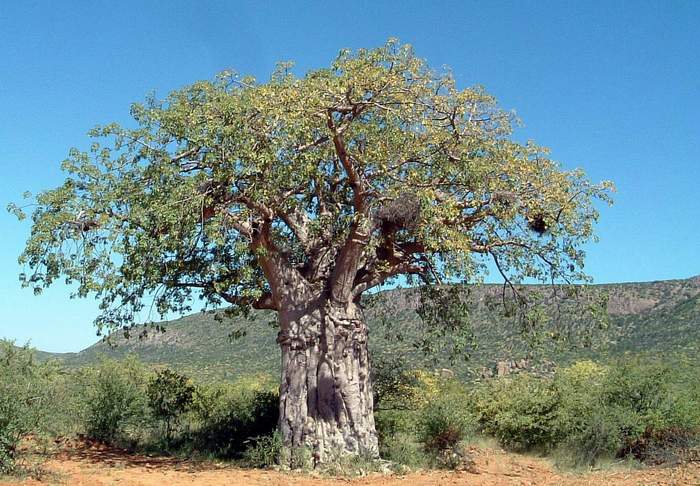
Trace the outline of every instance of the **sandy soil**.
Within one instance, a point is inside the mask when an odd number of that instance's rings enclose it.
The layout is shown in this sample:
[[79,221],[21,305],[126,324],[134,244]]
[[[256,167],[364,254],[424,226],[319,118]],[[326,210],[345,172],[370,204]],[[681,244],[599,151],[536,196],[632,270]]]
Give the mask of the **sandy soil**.
[[492,449],[472,449],[475,465],[473,472],[453,472],[441,471],[412,473],[402,476],[377,474],[353,479],[315,477],[307,475],[261,470],[246,470],[219,463],[189,461],[180,459],[134,455],[115,449],[93,444],[74,443],[61,445],[43,465],[44,474],[41,479],[27,478],[20,481],[0,482],[0,486],[36,486],[48,484],[61,484],[73,486],[157,486],[212,485],[279,486],[283,485],[314,486],[337,484],[380,486],[401,485],[405,486],[470,485],[569,485],[573,486],[596,485],[683,485],[700,485],[700,463],[670,468],[619,469],[593,472],[585,474],[563,474],[558,472],[544,459],[512,454]]

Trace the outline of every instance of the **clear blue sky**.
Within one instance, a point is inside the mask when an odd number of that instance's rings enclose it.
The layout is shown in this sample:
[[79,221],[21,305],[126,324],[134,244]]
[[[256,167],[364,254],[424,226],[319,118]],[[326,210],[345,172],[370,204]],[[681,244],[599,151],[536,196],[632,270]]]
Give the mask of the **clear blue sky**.
[[[23,190],[38,191],[61,183],[59,164],[71,146],[88,147],[86,131],[97,123],[128,122],[129,105],[154,90],[158,96],[229,67],[265,79],[277,60],[295,60],[298,72],[327,65],[342,47],[374,47],[395,36],[410,44],[434,66],[451,65],[460,86],[482,84],[499,99],[504,108],[515,109],[526,125],[517,134],[553,148],[553,156],[567,167],[583,167],[593,180],[612,179],[618,186],[615,207],[603,210],[599,233],[602,242],[590,247],[587,269],[597,282],[610,282],[684,278],[700,273],[700,190],[700,123],[700,1],[548,1],[362,2],[104,1],[38,2],[26,0],[0,2],[0,203],[19,201]],[[2,210],[0,222],[0,334],[51,351],[76,351],[96,340],[91,323],[97,312],[96,302],[68,300],[68,289],[59,286],[38,297],[19,287],[17,258],[30,229]]]

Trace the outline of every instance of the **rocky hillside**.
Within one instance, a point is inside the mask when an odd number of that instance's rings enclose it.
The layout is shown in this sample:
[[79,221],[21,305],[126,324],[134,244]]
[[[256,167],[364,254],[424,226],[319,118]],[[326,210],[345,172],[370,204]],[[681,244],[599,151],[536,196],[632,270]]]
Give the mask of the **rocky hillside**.
[[[607,292],[610,323],[593,348],[565,348],[546,343],[534,349],[523,344],[521,335],[512,323],[495,312],[487,312],[483,303],[490,295],[500,292],[500,286],[486,285],[474,289],[470,298],[474,308],[471,317],[476,346],[470,349],[468,358],[451,361],[438,349],[426,355],[413,344],[422,337],[422,327],[415,311],[419,298],[414,290],[392,290],[371,297],[366,304],[371,336],[371,351],[376,362],[403,359],[426,368],[451,368],[464,377],[477,376],[484,368],[495,367],[496,363],[505,359],[520,362],[525,358],[535,365],[552,361],[566,361],[587,357],[603,359],[633,352],[694,354],[700,349],[700,276],[691,279],[639,283],[629,283],[593,286],[594,292]],[[245,319],[220,322],[210,313],[201,313],[164,323],[165,332],[155,331],[155,326],[138,329],[146,332],[143,336],[126,339],[119,333],[78,353],[56,354],[42,353],[42,357],[53,357],[69,365],[84,365],[95,361],[102,355],[118,357],[133,353],[145,362],[172,366],[203,377],[231,379],[247,373],[277,373],[279,357],[275,342],[274,314],[267,312],[258,312]],[[244,333],[235,340],[230,336]]]

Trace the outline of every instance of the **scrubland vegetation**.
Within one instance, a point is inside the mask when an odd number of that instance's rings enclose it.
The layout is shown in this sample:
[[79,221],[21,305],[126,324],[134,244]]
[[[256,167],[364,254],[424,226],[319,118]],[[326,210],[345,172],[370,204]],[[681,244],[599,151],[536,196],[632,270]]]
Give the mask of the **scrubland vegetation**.
[[[508,450],[548,455],[563,469],[590,468],[617,459],[655,465],[699,459],[700,443],[700,370],[680,359],[673,362],[636,357],[616,360],[603,364],[583,360],[544,376],[525,373],[469,383],[427,371],[390,366],[378,367],[375,379],[376,408],[375,417],[380,438],[381,464],[397,470],[470,467],[469,446],[491,440]],[[278,417],[277,385],[270,375],[252,375],[230,383],[198,383],[172,369],[149,367],[132,358],[117,360],[104,359],[98,365],[66,370],[55,363],[35,361],[31,350],[4,343],[0,352],[0,471],[7,475],[23,468],[22,442],[48,443],[57,437],[79,436],[140,452],[231,460],[248,467],[274,467],[282,451],[282,442],[275,430]],[[334,475],[380,466],[360,457],[328,466]]]
[[691,458],[697,443],[700,420],[700,374],[690,366],[673,367],[659,361],[633,359],[602,365],[586,360],[558,370],[551,376],[543,377],[525,373],[476,383],[465,383],[437,378],[421,371],[402,375],[403,382],[380,405],[377,413],[384,457],[395,462],[415,466],[455,467],[464,456],[464,445],[485,437],[495,438],[503,448],[519,452],[533,452],[552,456],[561,468],[590,467],[612,459],[628,458],[649,464],[676,462]]

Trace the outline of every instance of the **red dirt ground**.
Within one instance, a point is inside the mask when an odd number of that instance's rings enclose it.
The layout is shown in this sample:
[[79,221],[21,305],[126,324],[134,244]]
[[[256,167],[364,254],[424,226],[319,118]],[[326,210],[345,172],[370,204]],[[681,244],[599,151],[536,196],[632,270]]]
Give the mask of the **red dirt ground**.
[[497,485],[568,485],[572,486],[599,485],[631,486],[636,485],[700,485],[700,464],[696,463],[669,468],[613,469],[582,474],[570,474],[558,472],[544,459],[507,453],[499,450],[478,447],[471,451],[476,465],[473,472],[454,472],[440,471],[411,473],[402,476],[377,474],[353,479],[316,477],[310,475],[261,470],[240,469],[229,465],[211,462],[197,462],[172,458],[142,456],[99,445],[80,443],[62,444],[57,451],[48,454],[48,459],[42,466],[44,473],[40,479],[27,478],[20,481],[0,482],[0,486],[36,486],[48,484],[63,484],[73,486],[106,486],[110,485],[133,486],[181,486],[194,484],[212,486],[234,485],[251,486],[316,486],[338,484],[380,486]]

